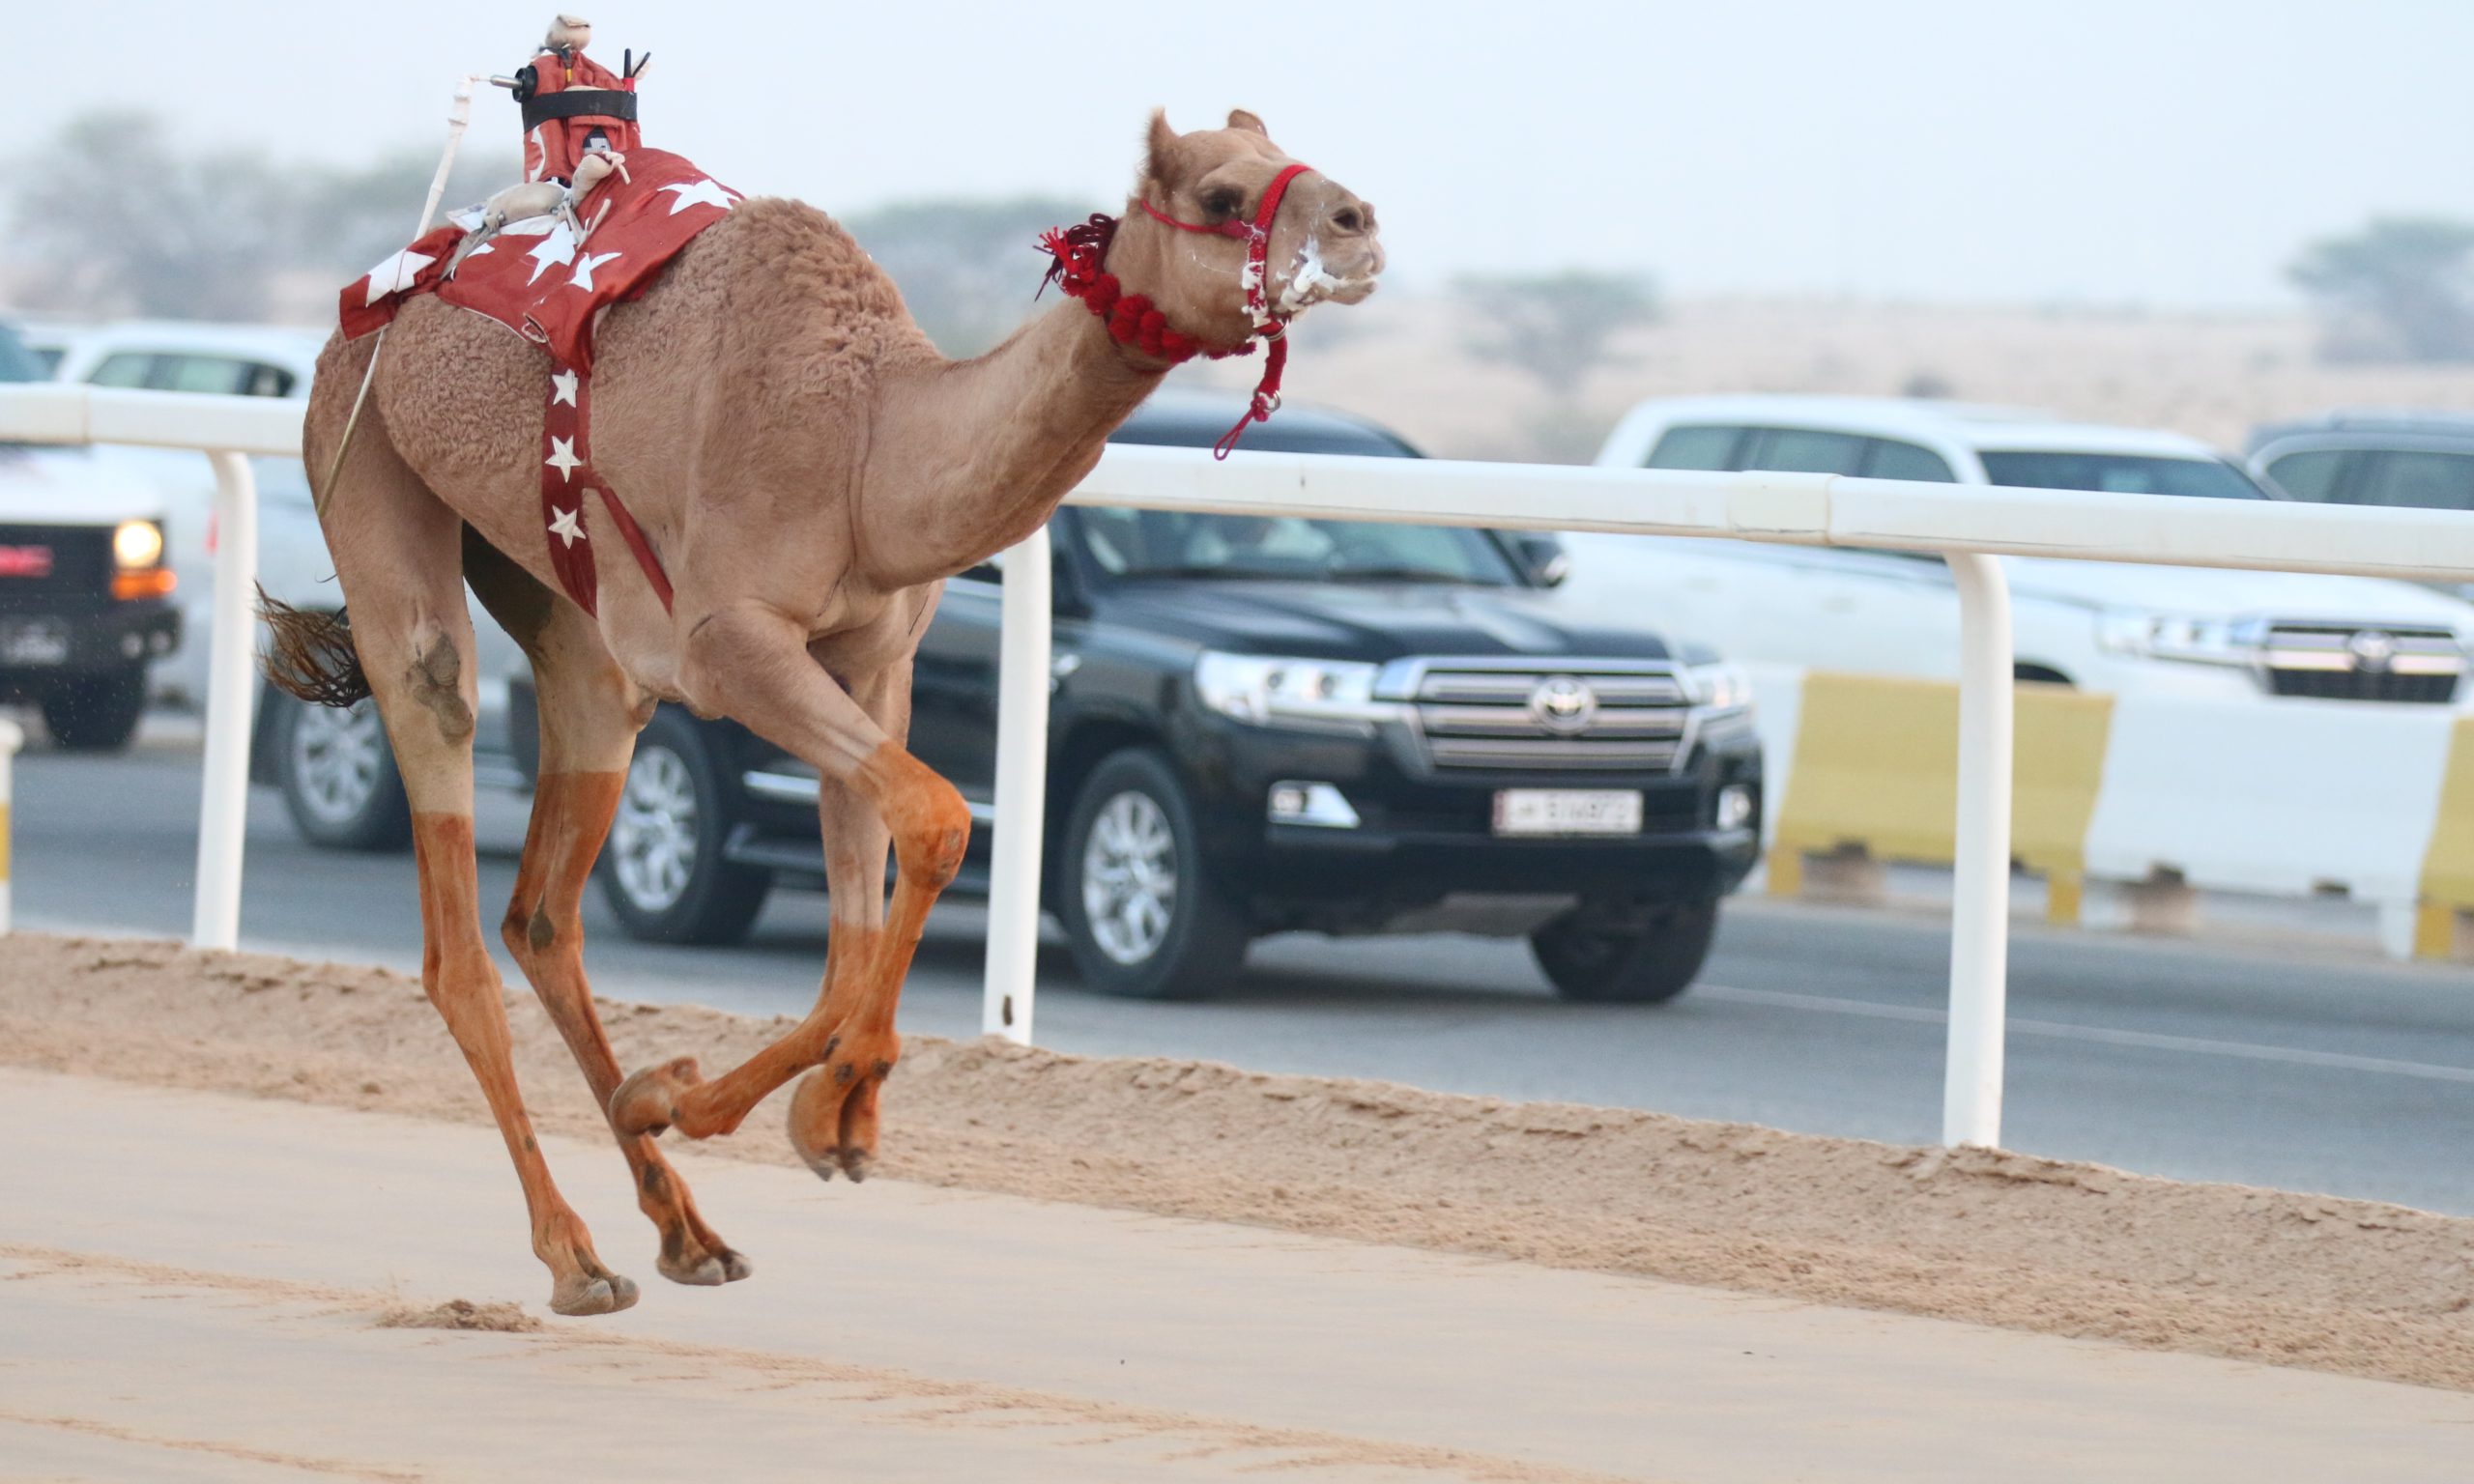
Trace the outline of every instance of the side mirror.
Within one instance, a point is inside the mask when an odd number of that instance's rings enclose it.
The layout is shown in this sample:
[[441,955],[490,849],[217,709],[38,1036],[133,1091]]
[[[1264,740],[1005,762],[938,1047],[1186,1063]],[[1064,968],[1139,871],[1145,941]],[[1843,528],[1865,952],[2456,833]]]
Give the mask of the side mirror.
[[1513,531],[1506,535],[1515,561],[1527,578],[1537,585],[1550,588],[1561,585],[1568,575],[1570,568],[1569,556],[1555,534],[1542,531]]

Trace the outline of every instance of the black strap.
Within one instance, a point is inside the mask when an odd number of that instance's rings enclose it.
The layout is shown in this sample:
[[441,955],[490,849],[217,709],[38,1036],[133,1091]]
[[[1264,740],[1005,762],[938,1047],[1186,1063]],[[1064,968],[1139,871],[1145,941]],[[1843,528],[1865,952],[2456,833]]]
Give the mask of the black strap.
[[537,95],[523,101],[523,127],[528,131],[545,122],[581,117],[605,117],[632,123],[637,119],[638,95],[627,91],[591,89],[568,89],[554,93]]

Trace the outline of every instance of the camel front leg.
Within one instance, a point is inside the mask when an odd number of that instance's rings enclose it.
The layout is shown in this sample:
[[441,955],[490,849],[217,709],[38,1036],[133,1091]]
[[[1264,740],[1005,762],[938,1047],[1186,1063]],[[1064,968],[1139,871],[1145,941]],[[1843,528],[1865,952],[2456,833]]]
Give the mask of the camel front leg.
[[[759,1101],[804,1070],[818,1070],[792,1106],[793,1140],[813,1167],[861,1174],[874,1156],[878,1088],[900,1057],[894,1019],[900,990],[934,901],[959,870],[970,829],[967,808],[958,791],[905,751],[883,724],[815,663],[796,625],[778,614],[745,606],[708,617],[688,641],[686,676],[690,692],[817,768],[827,785],[820,812],[828,832],[827,868],[836,901],[828,972],[818,1005],[798,1026],[727,1074],[705,1082],[690,1057],[640,1070],[619,1087],[611,1103],[612,1122],[623,1131],[655,1131],[667,1126],[698,1139],[734,1130]],[[847,828],[859,804],[873,813],[900,869],[889,910],[876,926],[864,904],[881,900],[882,849]],[[907,658],[896,690],[886,690],[878,707],[898,729],[907,721]]]

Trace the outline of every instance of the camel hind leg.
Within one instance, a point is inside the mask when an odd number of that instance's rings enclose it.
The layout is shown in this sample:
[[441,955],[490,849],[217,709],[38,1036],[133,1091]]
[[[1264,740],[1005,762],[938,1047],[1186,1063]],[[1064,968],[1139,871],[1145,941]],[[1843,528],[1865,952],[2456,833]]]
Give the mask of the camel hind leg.
[[[541,1153],[517,1085],[503,990],[481,929],[473,829],[474,637],[463,596],[458,516],[409,470],[391,446],[375,413],[365,414],[321,518],[350,611],[353,646],[385,723],[412,807],[423,934],[423,986],[471,1066],[514,1163],[528,1208],[533,1250],[553,1274],[552,1309],[563,1314],[594,1314],[626,1308],[637,1299],[636,1285],[599,1262],[584,1222],[559,1192]],[[314,405],[307,452],[313,471],[331,451],[340,410]]]
[[[464,572],[474,591],[531,658],[539,701],[541,763],[515,888],[502,923],[502,937],[578,1062],[597,1106],[606,1110],[622,1076],[591,997],[583,963],[582,898],[623,794],[635,738],[651,706],[609,653],[592,621],[467,528]],[[753,1266],[705,1224],[685,1185],[651,1136],[614,1129],[644,1211],[660,1234],[658,1270],[677,1283],[710,1285],[748,1277]]]

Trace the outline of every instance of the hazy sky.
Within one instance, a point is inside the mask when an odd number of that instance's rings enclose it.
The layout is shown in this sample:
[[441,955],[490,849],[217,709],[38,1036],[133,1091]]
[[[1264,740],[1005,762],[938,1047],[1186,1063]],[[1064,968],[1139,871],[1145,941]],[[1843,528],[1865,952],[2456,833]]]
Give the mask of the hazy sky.
[[[1454,272],[1583,266],[1651,270],[1675,293],[1843,293],[1877,298],[2240,307],[2291,302],[2280,271],[2299,243],[2383,211],[2474,214],[2474,0],[2118,0],[1568,4],[1388,0],[1220,5],[904,0],[895,5],[568,0],[596,23],[595,56],[615,64],[623,45],[657,54],[643,100],[648,142],[688,155],[731,185],[849,211],[906,196],[1062,191],[1108,208],[1121,201],[1146,109],[1164,103],[1181,128],[1218,122],[1232,104],[1259,112],[1282,145],[1378,203],[1396,279],[1437,285]],[[331,158],[411,144],[436,150],[455,76],[518,67],[557,5],[454,0],[402,8],[275,0],[27,4],[10,19],[0,151],[23,148],[76,112],[108,105],[176,109],[198,140]],[[494,89],[478,99],[467,148],[515,161],[516,107]]]

